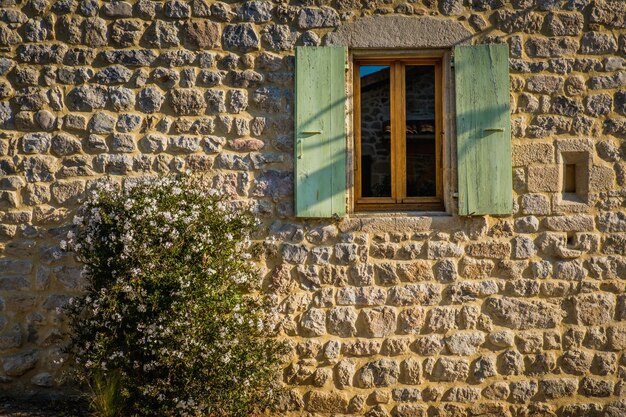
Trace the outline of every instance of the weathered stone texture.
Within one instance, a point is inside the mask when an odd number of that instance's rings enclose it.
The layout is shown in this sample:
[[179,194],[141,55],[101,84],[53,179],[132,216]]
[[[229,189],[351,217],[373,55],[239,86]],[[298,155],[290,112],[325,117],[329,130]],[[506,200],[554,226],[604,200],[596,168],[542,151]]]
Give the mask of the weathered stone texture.
[[[58,247],[75,209],[94,179],[105,174],[121,178],[192,170],[211,176],[213,187],[221,194],[252,205],[262,222],[254,238],[264,242],[258,258],[265,286],[279,300],[280,337],[290,339],[294,347],[285,364],[284,381],[290,389],[281,403],[279,415],[434,417],[626,416],[626,324],[626,161],[626,3],[620,0],[462,0],[372,1],[351,0],[237,1],[7,1],[0,7],[0,381],[4,393],[36,392],[50,397],[65,390],[58,354],[65,326],[59,308],[83,289],[79,266]],[[445,196],[452,216],[363,214],[342,219],[295,219],[293,205],[294,48],[299,45],[334,45],[352,49],[451,49],[458,44],[505,42],[510,50],[514,209],[510,216],[457,217],[455,197]],[[563,193],[563,163],[576,164],[576,193]],[[443,154],[452,178],[445,188],[456,192],[455,150]],[[454,120],[453,106],[445,112]]]
[[562,321],[563,312],[559,306],[543,301],[527,301],[518,299],[500,298],[489,298],[486,305],[488,310],[492,312],[494,318],[505,326],[515,329],[544,328],[553,328]]

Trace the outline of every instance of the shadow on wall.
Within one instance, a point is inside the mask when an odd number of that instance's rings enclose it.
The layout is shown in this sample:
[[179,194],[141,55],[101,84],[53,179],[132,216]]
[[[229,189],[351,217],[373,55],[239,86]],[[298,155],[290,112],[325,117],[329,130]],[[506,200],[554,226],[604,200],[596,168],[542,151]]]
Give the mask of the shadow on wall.
[[[457,115],[456,137],[452,141],[462,137],[476,138],[476,140],[466,140],[461,143],[457,142],[457,158],[467,162],[479,173],[473,176],[474,180],[487,177],[498,171],[497,166],[502,160],[494,151],[495,147],[494,143],[507,139],[501,137],[502,133],[484,130],[491,127],[496,127],[502,120],[500,116],[506,109],[507,103],[496,103],[489,107],[477,108],[469,113]],[[328,149],[341,149],[333,153],[329,153],[324,160],[315,161],[316,169],[304,173],[307,181],[313,184],[323,184],[328,181],[328,173],[333,171],[333,165],[341,162],[347,154],[345,145],[347,140],[352,140],[352,136],[340,135],[329,136],[326,141],[307,145],[309,150],[313,147],[328,147]],[[302,125],[309,126],[313,123],[319,123],[319,119],[326,120],[330,112],[335,111],[344,112],[345,104],[344,100],[338,100],[318,110],[315,116],[306,120]],[[322,203],[329,203],[332,198],[343,192],[332,193],[332,187],[328,186],[319,186],[321,193],[318,200]],[[484,184],[465,182],[467,189],[479,190]],[[294,153],[294,158],[298,158],[299,149],[296,142]],[[295,131],[296,139],[305,140],[306,135],[300,135]],[[462,178],[459,172],[459,188],[464,180],[468,182],[468,178]],[[353,173],[348,171],[347,176],[348,184],[350,184]],[[352,120],[353,115],[350,111],[345,116]],[[477,155],[487,155],[490,157],[477,159]],[[489,160],[490,165],[485,167],[484,160]],[[351,96],[346,100],[352,100]],[[337,146],[329,146],[334,143]]]

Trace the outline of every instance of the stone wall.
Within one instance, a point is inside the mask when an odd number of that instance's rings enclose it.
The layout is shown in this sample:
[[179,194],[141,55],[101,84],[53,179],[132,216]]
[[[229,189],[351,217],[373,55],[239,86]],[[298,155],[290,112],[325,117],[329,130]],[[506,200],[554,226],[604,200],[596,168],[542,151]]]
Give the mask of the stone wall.
[[[0,343],[0,392],[45,394],[61,390],[63,318],[58,307],[81,290],[80,267],[59,247],[80,197],[91,180],[107,173],[116,178],[189,170],[211,172],[216,190],[253,202],[266,227],[257,236],[265,249],[259,260],[268,287],[281,301],[280,333],[294,344],[283,380],[293,388],[284,400],[282,415],[453,416],[623,416],[626,412],[626,159],[626,2],[618,0],[318,0],[215,2],[209,0],[113,2],[90,0],[2,0],[0,11]],[[437,46],[467,32],[466,42],[509,42],[510,52],[515,214],[509,217],[460,218],[456,216],[351,216],[340,221],[296,221],[292,207],[293,47],[349,38],[353,27],[360,45]],[[561,192],[562,162],[577,159],[577,195],[567,199]],[[377,22],[407,14],[395,31],[382,30],[381,38],[368,38],[362,33],[376,34]]]

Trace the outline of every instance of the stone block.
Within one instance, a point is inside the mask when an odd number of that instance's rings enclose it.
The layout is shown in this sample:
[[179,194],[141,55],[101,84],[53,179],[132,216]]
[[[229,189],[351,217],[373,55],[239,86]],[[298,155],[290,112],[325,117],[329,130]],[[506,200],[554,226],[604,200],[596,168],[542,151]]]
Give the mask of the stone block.
[[525,49],[528,56],[534,58],[549,58],[554,57],[558,58],[563,56],[574,55],[579,48],[579,44],[577,40],[570,38],[550,37],[552,38],[530,38],[525,44]]
[[175,89],[170,92],[170,105],[175,113],[179,115],[198,115],[205,112],[207,105],[203,93],[195,89]]
[[585,294],[574,297],[575,318],[577,323],[581,325],[603,325],[608,324],[613,320],[616,304],[614,295],[606,293],[594,293],[590,294]]
[[315,308],[311,308],[305,312],[302,316],[300,320],[300,325],[303,335],[311,337],[316,336],[320,336],[326,334],[326,314],[323,310]]
[[493,297],[486,300],[486,311],[495,322],[507,327],[515,329],[548,328],[553,328],[562,321],[564,314],[560,306],[546,301],[532,300],[525,300],[513,298],[497,298]]
[[126,49],[122,50],[114,50],[106,51],[101,53],[102,58],[107,62],[111,64],[120,64],[124,66],[134,67],[145,66],[149,66],[157,59],[157,55],[153,51],[145,49]]
[[617,326],[608,327],[607,331],[608,343],[607,345],[609,349],[614,351],[618,351],[626,349],[626,327],[618,324]]
[[358,386],[363,388],[382,387],[388,387],[397,383],[400,373],[400,369],[396,361],[389,359],[380,359],[380,360],[369,362],[357,371],[356,380]]
[[445,338],[445,344],[450,354],[457,356],[466,356],[473,355],[485,341],[484,335],[482,332],[472,331],[467,331],[463,332],[459,332]]
[[606,254],[611,254],[626,255],[626,234],[622,233],[617,233],[615,234],[609,235],[604,238],[603,249]]
[[617,371],[618,362],[616,354],[612,352],[608,352],[604,353],[600,352],[595,355],[592,364],[592,374],[603,376],[612,375]]
[[311,412],[318,413],[344,413],[347,411],[348,401],[344,393],[336,392],[311,391],[305,396],[306,409]]
[[558,12],[551,12],[546,16],[545,23],[546,33],[550,36],[576,36],[580,34],[583,28],[584,20],[582,15],[578,13]]
[[501,374],[506,375],[519,375],[523,373],[524,369],[524,365],[523,356],[518,352],[514,350],[510,349],[502,353],[499,357],[499,369]]
[[435,364],[431,376],[434,381],[446,381],[450,382],[455,381],[465,381],[469,375],[469,363],[466,359],[444,358],[440,358]]
[[393,415],[396,417],[427,417],[427,411],[425,407],[420,405],[410,404],[398,404],[393,410]]
[[479,382],[482,382],[488,378],[493,377],[497,375],[496,361],[494,357],[488,356],[481,356],[473,363],[472,374],[475,380]]
[[522,32],[531,34],[539,32],[541,29],[543,21],[543,17],[541,14],[530,11],[521,11],[499,10],[493,14],[494,26],[506,33],[511,33]]
[[385,337],[395,333],[396,329],[396,323],[397,315],[395,309],[388,307],[382,307],[380,308],[369,308],[361,310],[360,317],[365,335],[368,337]]
[[356,327],[357,313],[354,308],[346,307],[337,307],[330,310],[328,314],[328,322],[327,327],[328,333],[342,337],[351,337],[356,335]]
[[547,164],[554,163],[554,155],[555,153],[553,145],[548,143],[534,143],[530,144],[513,145],[513,166],[517,166],[524,167],[534,163],[541,164]]
[[295,45],[297,37],[297,32],[292,32],[288,25],[284,25],[272,24],[264,29],[262,35],[262,40],[269,50],[280,52],[281,51],[287,51],[292,50]]
[[341,361],[335,366],[335,376],[338,387],[341,389],[352,386],[353,384],[353,380],[356,370],[356,365],[354,360],[349,358]]
[[585,109],[587,114],[594,117],[605,116],[610,113],[611,113],[613,105],[613,97],[608,94],[598,94],[594,95],[591,95],[585,98]]
[[469,244],[466,248],[466,254],[476,258],[481,258],[504,259],[510,256],[511,252],[511,246],[509,242],[487,241],[489,242],[473,243]]
[[588,84],[590,89],[594,90],[605,89],[617,89],[626,86],[626,71],[621,71],[611,75],[594,76],[589,78]]
[[579,389],[581,394],[588,397],[609,397],[612,395],[614,387],[614,382],[612,381],[599,379],[588,377],[584,377],[580,383],[580,387]]
[[560,172],[562,167],[558,165],[534,165],[528,167],[527,187],[529,192],[533,193],[540,192],[557,192],[561,190]]
[[[398,332],[404,334],[420,334],[425,323],[426,313],[424,309],[420,307],[410,307],[403,310],[399,313],[398,322]],[[626,308],[625,313],[626,315]]]
[[222,45],[225,49],[230,50],[247,52],[259,49],[260,45],[260,39],[252,24],[248,23],[239,23],[241,24],[227,25],[224,30],[222,37]]
[[453,260],[447,259],[443,259],[436,263],[434,268],[435,276],[440,282],[450,282],[454,281],[458,277],[458,273],[456,264]]
[[477,279],[486,278],[490,276],[495,266],[493,261],[486,259],[476,259],[465,257],[461,260],[460,265],[461,275],[466,278],[473,279]]
[[[519,113],[535,113],[539,110],[540,104],[539,99],[534,95],[527,93],[522,93],[519,97],[517,103],[516,111]],[[514,156],[515,158],[516,147],[514,144]],[[531,147],[527,146],[529,149],[533,149]]]
[[537,251],[536,247],[532,239],[524,236],[516,236],[512,241],[512,255],[514,259],[527,259],[535,255]]
[[377,287],[367,287],[353,288],[342,288],[338,290],[336,300],[338,305],[376,306],[384,305],[387,297],[387,290]]
[[550,230],[564,232],[575,232],[594,231],[594,221],[593,216],[581,214],[580,215],[564,216],[555,216],[546,218],[544,221],[545,226]]
[[474,403],[479,400],[481,396],[481,392],[480,388],[470,387],[453,387],[444,394],[442,401],[448,401],[462,403]]
[[538,391],[538,383],[535,381],[516,381],[510,383],[511,395],[511,401],[515,403],[525,403],[529,401]]
[[21,347],[24,341],[20,325],[17,324],[7,329],[0,334],[0,350],[6,350],[13,349]]
[[396,265],[396,273],[400,279],[400,280],[410,282],[423,281],[427,281],[432,280],[434,276],[432,268],[432,264],[428,261],[417,260],[410,263],[404,263]]
[[395,286],[389,290],[389,302],[393,305],[401,306],[420,305],[437,305],[441,300],[441,290],[437,284],[409,284],[402,286]]
[[437,259],[445,257],[458,257],[462,255],[463,251],[459,246],[455,244],[450,242],[440,241],[429,241],[427,245],[427,259]]
[[366,340],[361,339],[353,342],[347,342],[343,344],[342,351],[345,355],[361,357],[375,355],[379,353],[382,345],[380,341]]
[[51,191],[52,197],[55,202],[60,205],[67,204],[76,204],[82,195],[85,189],[85,185],[84,181],[80,180],[72,181],[57,182],[53,183],[51,187]]
[[205,20],[188,20],[183,24],[182,29],[183,35],[186,43],[191,46],[200,50],[207,49],[212,49],[218,47],[220,43],[220,28],[218,24]]
[[610,28],[615,28],[617,29],[626,27],[626,4],[618,0],[606,0],[602,1],[593,1],[590,13],[590,23],[597,23],[605,25]]
[[599,165],[595,165],[591,167],[589,175],[589,191],[595,193],[612,190],[615,186],[615,170],[610,167]]
[[340,18],[338,13],[334,9],[327,7],[316,8],[312,7],[305,7],[300,10],[297,21],[300,29],[306,29],[330,27],[338,26],[340,22]]
[[592,363],[593,357],[592,355],[586,352],[579,350],[569,350],[564,352],[560,359],[560,365],[562,370],[566,373],[574,375],[582,375],[589,372]]
[[612,34],[591,31],[586,33],[582,36],[580,50],[581,54],[594,55],[600,55],[615,52],[617,49],[617,42],[615,38]]
[[2,357],[2,368],[7,376],[17,377],[23,375],[29,370],[35,367],[39,358],[39,353],[35,350],[29,350],[31,351],[22,352]]
[[55,382],[54,378],[50,373],[46,372],[41,372],[31,377],[31,382],[33,385],[45,388],[49,388],[53,387]]
[[549,400],[561,398],[565,397],[569,397],[575,394],[578,388],[578,380],[573,378],[560,378],[558,379],[544,379],[539,382],[541,391],[545,397]]
[[579,99],[560,95],[556,96],[553,96],[552,101],[551,108],[551,112],[555,114],[567,116],[572,117],[579,115],[583,112],[583,106]]
[[447,307],[436,307],[431,310],[430,311],[427,317],[427,326],[431,331],[438,332],[444,332],[458,328],[457,321],[458,310],[456,308],[445,306]]
[[528,78],[526,82],[526,90],[530,92],[546,94],[557,93],[563,91],[564,81],[563,77],[559,76],[547,75],[533,75]]
[[449,47],[467,42],[467,39],[472,33],[459,22],[455,21],[450,21],[424,16],[377,15],[362,18],[350,23],[343,23],[326,37],[326,45],[345,46],[356,48],[426,48]]
[[137,46],[143,33],[143,22],[138,19],[116,19],[116,20],[111,27],[111,40],[116,44],[122,47],[126,47]]
[[461,304],[491,295],[497,294],[499,290],[496,282],[492,280],[483,280],[478,282],[468,281],[456,283],[447,287],[445,290],[444,298],[455,304]]
[[560,261],[555,263],[554,274],[554,278],[557,279],[572,281],[581,281],[587,277],[587,272],[583,265],[581,261],[577,260],[573,260],[571,261]]
[[411,385],[418,385],[422,383],[422,369],[420,361],[416,359],[412,358],[407,358],[401,362],[400,367],[400,382],[404,384]]

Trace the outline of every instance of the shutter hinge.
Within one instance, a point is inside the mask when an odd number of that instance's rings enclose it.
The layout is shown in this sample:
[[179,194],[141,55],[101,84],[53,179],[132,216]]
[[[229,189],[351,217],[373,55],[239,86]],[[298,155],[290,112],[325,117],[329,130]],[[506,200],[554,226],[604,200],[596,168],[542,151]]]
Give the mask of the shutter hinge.
[[457,192],[453,192],[452,194],[453,198],[457,198],[459,197],[459,193]]

